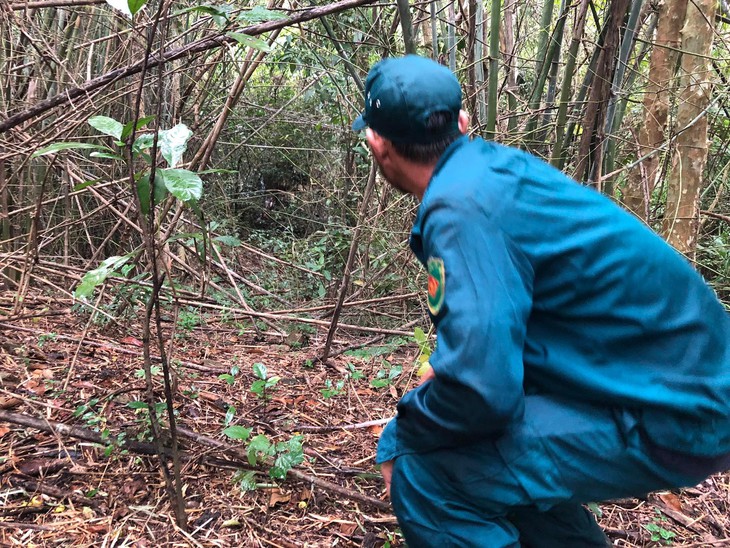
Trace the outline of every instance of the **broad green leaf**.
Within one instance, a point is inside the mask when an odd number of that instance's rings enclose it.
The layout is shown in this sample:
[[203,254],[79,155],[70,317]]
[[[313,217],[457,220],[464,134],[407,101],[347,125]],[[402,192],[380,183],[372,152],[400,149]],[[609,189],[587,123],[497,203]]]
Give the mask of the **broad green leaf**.
[[228,32],[226,35],[237,41],[240,45],[268,53],[274,49],[266,42],[258,38],[242,33]]
[[115,256],[105,259],[100,266],[84,274],[82,278],[81,282],[74,292],[75,297],[81,299],[87,299],[92,296],[96,287],[102,283],[119,268],[125,264],[130,259],[129,255],[123,256]]
[[140,152],[144,150],[148,149],[152,147],[154,142],[154,133],[146,133],[136,137],[133,147],[135,152]]
[[236,410],[234,406],[229,406],[225,415],[224,421],[224,425],[227,426],[233,421],[236,411]]
[[94,116],[88,120],[89,125],[106,135],[108,135],[120,140],[124,129],[124,126],[116,120],[105,116]]
[[267,377],[267,369],[264,364],[260,363],[254,363],[253,366],[253,372],[256,377],[260,379],[265,380]]
[[419,345],[427,342],[427,338],[424,332],[421,328],[417,327],[414,330],[414,338]]
[[123,125],[123,129],[120,140],[124,141],[132,133],[132,129],[139,130],[150,122],[156,118],[153,116],[147,116],[137,120],[135,125],[133,120]]
[[[146,174],[137,181],[137,189],[140,202],[141,210],[144,215],[148,215],[150,210],[150,187],[149,174]],[[167,195],[167,190],[164,183],[159,176],[155,176],[154,195],[154,203],[157,204],[161,203]]]
[[127,403],[127,407],[131,408],[132,409],[145,409],[149,408],[147,403],[143,401],[135,400],[136,401],[131,401]]
[[72,142],[58,142],[60,143],[55,143],[41,149],[33,153],[32,157],[37,157],[49,154],[56,153],[60,151],[74,149],[86,149],[109,150],[106,146],[96,145],[90,143]]
[[267,388],[266,380],[259,379],[255,381],[251,384],[251,392],[258,395],[260,397],[262,397],[266,388]]
[[255,6],[250,10],[242,12],[238,17],[239,20],[251,23],[257,23],[286,18],[286,14],[282,12],[270,10],[261,6]]
[[223,430],[223,434],[232,439],[240,440],[244,441],[248,439],[251,433],[252,428],[247,428],[240,426],[234,425],[227,428]]
[[271,477],[281,479],[285,478],[288,471],[292,468],[302,463],[304,458],[302,447],[302,436],[294,436],[291,440],[277,444],[276,448],[277,454],[274,464],[270,471]]
[[136,14],[142,7],[146,4],[147,0],[127,0],[128,8],[132,15]]
[[265,435],[258,435],[250,440],[247,450],[247,454],[248,462],[254,467],[258,462],[259,458],[258,454],[262,453],[264,458],[272,454],[274,449],[268,439]]
[[236,247],[241,245],[241,240],[235,237],[231,236],[220,235],[222,236],[217,236],[213,238],[213,240],[224,245],[231,247]]
[[106,3],[115,9],[121,12],[130,19],[132,16],[127,0],[106,0]]
[[270,471],[271,478],[284,479],[288,471],[303,462],[303,455],[301,452],[297,454],[297,453],[284,452],[277,455],[274,465]]
[[93,152],[89,155],[92,157],[108,159],[119,160],[123,160],[123,159],[120,155],[104,152]]
[[159,136],[159,146],[163,157],[167,160],[169,167],[174,168],[180,161],[187,147],[187,143],[193,132],[184,124],[179,124],[168,130],[160,131]]
[[180,169],[163,169],[157,171],[157,175],[162,177],[165,187],[176,197],[184,202],[188,202],[192,200],[199,200],[202,195],[203,180],[196,174],[188,170]]

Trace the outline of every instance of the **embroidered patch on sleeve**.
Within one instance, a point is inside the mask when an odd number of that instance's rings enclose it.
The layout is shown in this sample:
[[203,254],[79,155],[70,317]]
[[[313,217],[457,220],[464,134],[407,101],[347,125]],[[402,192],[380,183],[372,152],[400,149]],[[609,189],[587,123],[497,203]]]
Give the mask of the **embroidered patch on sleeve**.
[[430,257],[427,262],[428,280],[428,308],[432,315],[437,315],[441,309],[444,301],[445,277],[445,267],[442,259],[438,258]]

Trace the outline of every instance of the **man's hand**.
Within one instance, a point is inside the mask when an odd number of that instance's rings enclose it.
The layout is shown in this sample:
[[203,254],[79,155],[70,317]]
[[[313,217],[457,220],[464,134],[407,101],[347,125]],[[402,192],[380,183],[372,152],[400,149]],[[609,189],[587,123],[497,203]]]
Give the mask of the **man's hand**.
[[[390,498],[391,481],[394,461],[391,460],[381,463],[380,468],[385,484],[387,496]],[[435,374],[433,368],[428,364],[426,369],[420,377],[419,386],[435,378]]]
[[390,460],[382,463],[381,466],[381,472],[385,483],[386,491],[387,496],[390,498],[390,494],[391,482],[393,466],[394,461]]

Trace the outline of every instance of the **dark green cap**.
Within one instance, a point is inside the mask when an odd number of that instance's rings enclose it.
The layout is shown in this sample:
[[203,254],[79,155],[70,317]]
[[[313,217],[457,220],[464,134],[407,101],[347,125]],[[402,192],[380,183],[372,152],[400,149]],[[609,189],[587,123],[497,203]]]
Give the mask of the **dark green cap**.
[[[359,131],[368,126],[390,141],[401,143],[427,144],[459,133],[458,117],[461,106],[461,88],[454,74],[447,68],[430,59],[414,55],[398,58],[387,58],[374,65],[369,72],[365,86],[365,110],[352,124],[353,130]],[[429,129],[428,124],[429,117],[436,112],[447,112],[452,114],[450,123],[436,131]]]

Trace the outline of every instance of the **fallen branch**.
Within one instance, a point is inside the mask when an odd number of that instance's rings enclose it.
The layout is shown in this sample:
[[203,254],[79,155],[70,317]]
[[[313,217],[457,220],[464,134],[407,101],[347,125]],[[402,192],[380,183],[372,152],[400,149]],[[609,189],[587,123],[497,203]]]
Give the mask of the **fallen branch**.
[[291,430],[305,432],[328,432],[340,430],[352,430],[374,426],[378,426],[386,424],[391,421],[394,417],[388,417],[388,418],[373,420],[360,423],[337,426],[314,426],[302,425],[293,427]]

